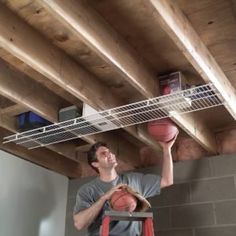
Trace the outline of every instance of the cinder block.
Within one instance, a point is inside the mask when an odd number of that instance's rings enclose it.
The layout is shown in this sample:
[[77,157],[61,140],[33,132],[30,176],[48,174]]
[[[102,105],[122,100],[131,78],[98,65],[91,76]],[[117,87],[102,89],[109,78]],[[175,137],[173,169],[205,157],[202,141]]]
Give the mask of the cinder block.
[[196,229],[195,232],[195,236],[235,236],[236,234],[236,226],[226,226],[224,227],[216,227],[208,228]]
[[189,203],[190,201],[190,187],[188,183],[183,183],[185,184],[176,184],[164,189],[162,189],[162,191],[160,195],[153,197],[149,199],[152,206],[155,207],[166,206],[180,204],[185,203]]
[[227,201],[215,203],[215,207],[216,217],[217,224],[236,224],[236,200],[231,200]]
[[233,155],[223,155],[211,158],[210,161],[210,163],[212,171],[212,175],[215,176],[233,175],[235,175],[236,173],[236,167],[235,169],[236,163],[236,154],[231,154]]
[[175,229],[176,230],[160,231],[156,232],[155,236],[156,235],[161,236],[193,236],[193,231],[190,229],[183,230],[179,230]]
[[192,205],[176,207],[171,208],[171,225],[174,227],[193,227],[198,226],[213,225],[214,223],[213,205],[211,204],[199,204],[195,205]]
[[207,201],[211,201],[229,199],[236,199],[236,191],[234,183],[234,178],[233,176],[231,177],[224,177],[215,179],[195,181],[191,183],[191,201],[196,202]]
[[153,216],[154,229],[157,230],[169,229],[170,227],[170,209],[168,208],[162,208],[160,209],[152,208]]
[[211,175],[211,171],[209,162],[209,158],[204,159],[191,161],[187,161],[179,162],[174,164],[174,181],[175,183],[182,182],[187,182],[190,180],[195,179],[199,179],[212,176]]

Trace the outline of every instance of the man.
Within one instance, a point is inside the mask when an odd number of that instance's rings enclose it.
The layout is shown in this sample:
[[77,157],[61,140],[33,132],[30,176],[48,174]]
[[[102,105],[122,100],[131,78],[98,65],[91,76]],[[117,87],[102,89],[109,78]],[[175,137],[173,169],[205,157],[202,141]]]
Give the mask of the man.
[[[92,146],[88,153],[88,162],[92,168],[98,172],[99,176],[90,182],[82,186],[78,191],[76,199],[76,204],[74,208],[74,224],[77,229],[80,230],[84,228],[88,228],[89,235],[96,236],[100,235],[100,228],[105,210],[110,210],[109,200],[114,192],[119,190],[123,186],[127,185],[134,189],[146,198],[160,194],[160,189],[169,186],[173,184],[173,164],[172,160],[171,149],[176,139],[177,135],[174,139],[167,143],[159,142],[163,149],[163,163],[161,176],[157,175],[136,173],[129,173],[118,175],[116,171],[117,161],[115,156],[109,149],[105,143],[98,142]],[[140,235],[141,228],[140,222],[122,221],[112,221],[110,225],[110,236],[135,236]]]

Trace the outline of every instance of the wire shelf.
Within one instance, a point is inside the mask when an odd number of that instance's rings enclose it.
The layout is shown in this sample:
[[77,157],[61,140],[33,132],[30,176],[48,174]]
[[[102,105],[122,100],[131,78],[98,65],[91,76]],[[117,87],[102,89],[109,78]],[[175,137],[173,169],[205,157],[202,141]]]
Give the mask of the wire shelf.
[[204,85],[192,88],[175,93],[169,94],[138,102],[106,110],[90,115],[80,117],[51,125],[4,137],[4,143],[14,142],[31,149],[61,142],[107,131],[121,128],[143,123],[154,120],[173,116],[176,114],[182,114],[205,109],[222,105],[224,104],[224,100],[220,94],[211,83]]

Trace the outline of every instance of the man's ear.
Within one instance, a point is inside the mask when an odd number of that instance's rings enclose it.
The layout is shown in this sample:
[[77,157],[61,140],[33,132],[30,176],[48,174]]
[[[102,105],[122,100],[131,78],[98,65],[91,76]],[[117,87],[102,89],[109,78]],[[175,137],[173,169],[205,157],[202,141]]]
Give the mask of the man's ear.
[[91,165],[96,168],[98,168],[99,164],[98,162],[92,162]]

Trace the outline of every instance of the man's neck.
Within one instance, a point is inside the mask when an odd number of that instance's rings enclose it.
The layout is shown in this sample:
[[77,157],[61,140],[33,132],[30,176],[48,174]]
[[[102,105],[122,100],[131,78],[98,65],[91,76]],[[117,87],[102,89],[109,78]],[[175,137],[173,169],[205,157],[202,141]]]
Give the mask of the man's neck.
[[100,179],[105,182],[109,182],[115,179],[118,175],[115,169],[111,169],[113,170],[104,170],[100,172]]

